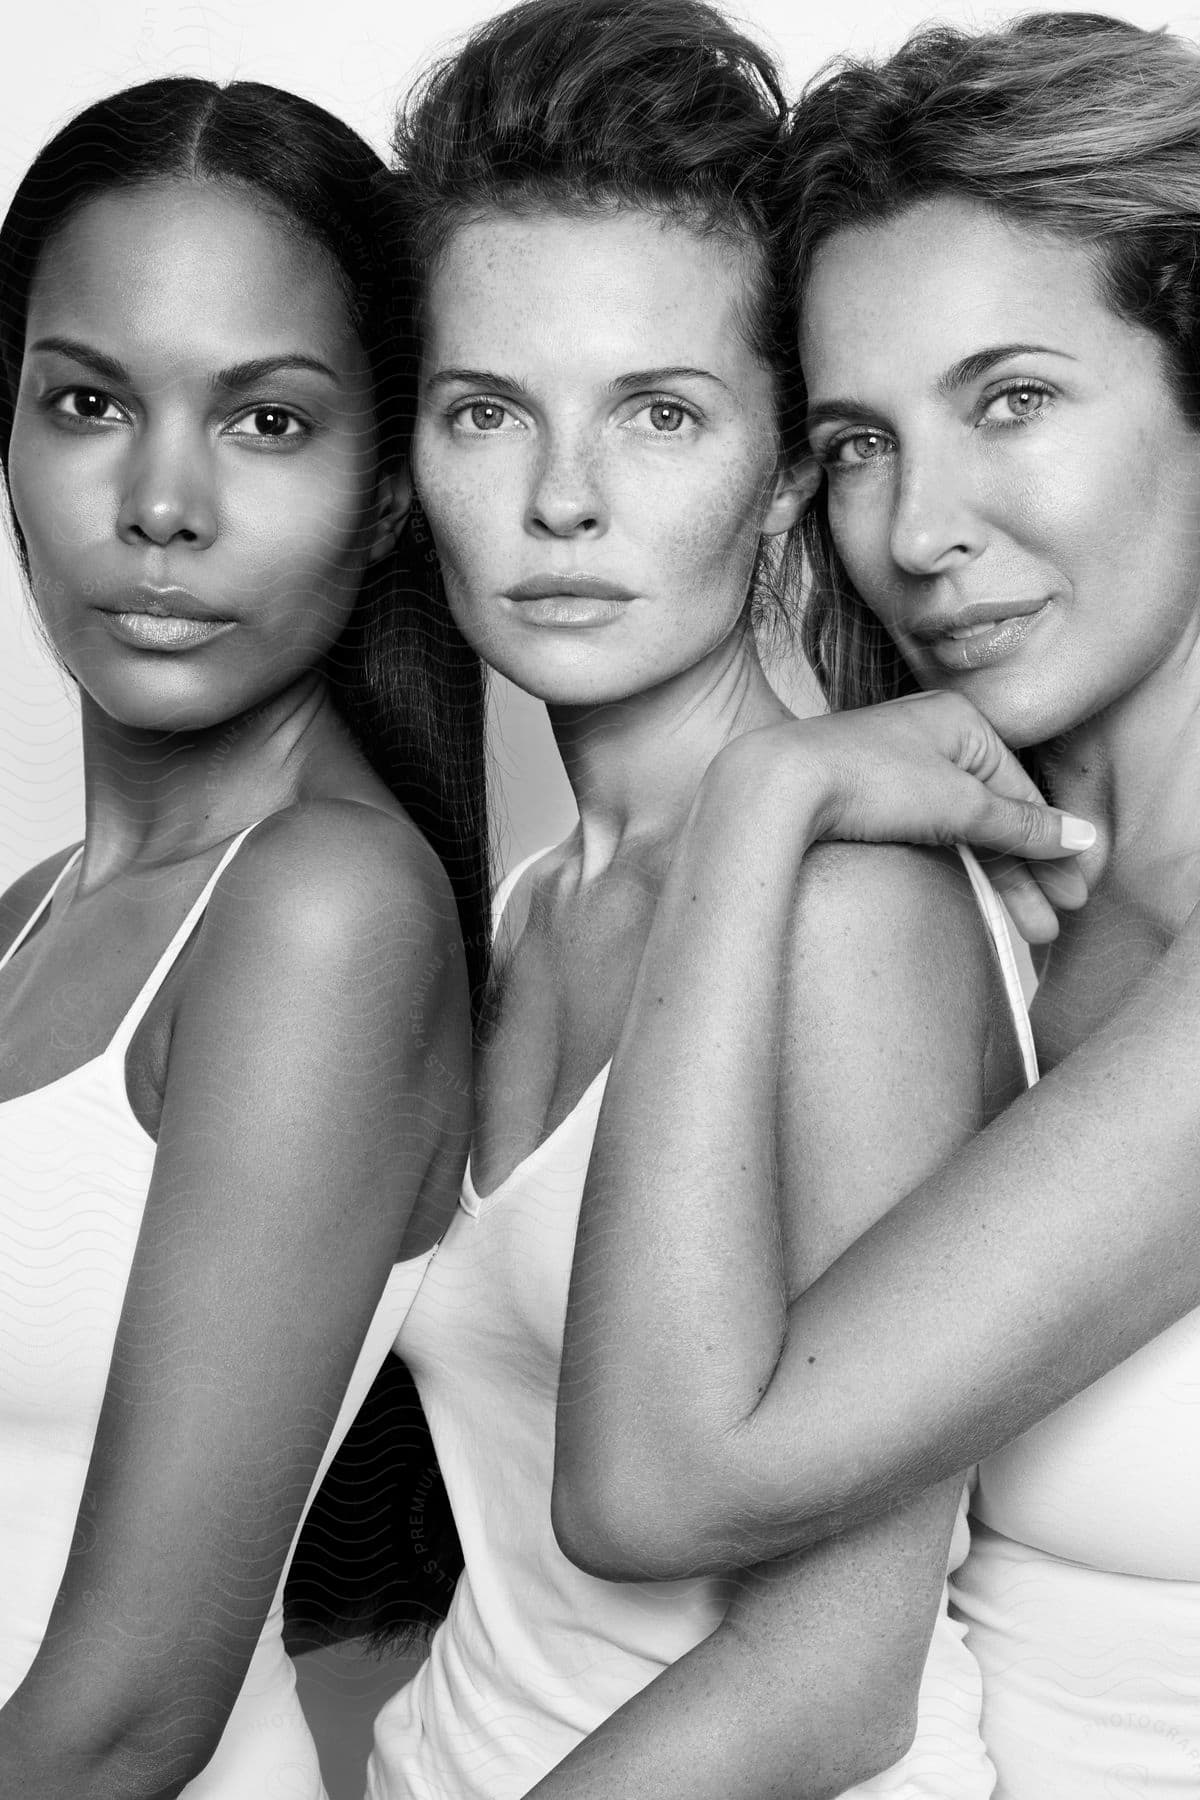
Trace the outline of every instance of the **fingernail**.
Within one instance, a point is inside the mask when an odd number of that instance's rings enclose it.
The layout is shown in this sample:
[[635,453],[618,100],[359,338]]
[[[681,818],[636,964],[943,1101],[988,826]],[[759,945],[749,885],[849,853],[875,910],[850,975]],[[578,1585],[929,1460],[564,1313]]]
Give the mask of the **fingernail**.
[[1093,846],[1097,838],[1096,827],[1086,820],[1065,813],[1060,815],[1060,841],[1063,849],[1070,851],[1083,851]]

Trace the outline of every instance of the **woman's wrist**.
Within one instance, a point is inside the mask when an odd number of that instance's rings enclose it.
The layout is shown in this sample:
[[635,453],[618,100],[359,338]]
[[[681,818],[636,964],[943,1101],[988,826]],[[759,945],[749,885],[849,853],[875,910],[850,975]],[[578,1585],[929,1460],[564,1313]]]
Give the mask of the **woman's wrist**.
[[798,864],[811,845],[828,833],[835,808],[836,781],[826,759],[821,758],[800,720],[783,725],[763,727],[735,739],[713,758],[700,785],[689,818],[686,836],[693,844],[710,844],[726,859],[740,836],[754,843],[759,852],[787,853]]

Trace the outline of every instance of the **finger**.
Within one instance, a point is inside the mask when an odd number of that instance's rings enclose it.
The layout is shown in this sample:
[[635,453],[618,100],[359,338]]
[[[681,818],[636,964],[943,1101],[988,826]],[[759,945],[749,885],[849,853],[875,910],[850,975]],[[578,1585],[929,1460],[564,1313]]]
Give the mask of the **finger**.
[[1058,911],[1079,909],[1086,905],[1089,895],[1088,883],[1080,868],[1078,858],[1070,856],[1061,861],[1042,861],[1031,865],[1030,872],[1051,905]]
[[998,855],[980,851],[979,859],[993,885],[1003,894],[1010,884],[1021,884],[1028,878],[1033,880],[1056,911],[1077,909],[1085,905],[1089,895],[1088,885],[1074,856],[1060,861],[1027,862],[1009,855]]
[[1040,880],[1044,872],[1059,866],[1052,863],[1035,864],[1009,855],[987,855],[980,855],[980,862],[993,886],[999,894],[1019,935],[1029,944],[1051,943],[1059,932],[1056,911]]
[[904,697],[909,702],[919,698],[938,700],[939,730],[950,733],[956,741],[955,762],[998,795],[1040,806],[1047,804],[1044,796],[1017,756],[1008,748],[988,719],[961,695],[939,690],[928,690],[923,695]]
[[1000,796],[984,786],[977,790],[979,798],[963,834],[969,843],[993,850],[1010,852],[1023,858],[1059,859],[1090,847],[1096,840],[1096,829],[1088,822],[1049,806],[1039,797],[1037,803]]
[[1020,878],[1015,871],[1003,894],[1003,901],[1015,929],[1026,944],[1033,946],[1052,943],[1058,935],[1059,927],[1057,914],[1040,890],[1028,868]]

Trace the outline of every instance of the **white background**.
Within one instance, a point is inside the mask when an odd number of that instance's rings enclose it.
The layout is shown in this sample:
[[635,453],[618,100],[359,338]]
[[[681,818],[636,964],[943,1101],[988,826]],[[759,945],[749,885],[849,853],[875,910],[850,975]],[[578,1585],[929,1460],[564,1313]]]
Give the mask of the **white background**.
[[[221,0],[89,0],[13,0],[0,67],[0,204],[7,200],[36,149],[77,109],[110,91],[163,73],[196,74],[219,80],[251,77],[296,90],[339,113],[385,152],[393,103],[427,55],[497,8],[487,0],[443,0],[434,7],[407,0]],[[80,763],[75,712],[68,683],[49,663],[38,642],[8,546],[0,539],[0,891],[20,871],[81,834]],[[875,52],[896,46],[909,29],[932,15],[976,25],[997,22],[1006,10],[951,0],[935,7],[918,0],[848,0],[826,7],[802,0],[743,0],[739,15],[775,49],[795,88],[838,51]],[[498,683],[494,703],[503,860],[562,835],[573,814],[540,708]],[[1158,0],[1130,0],[1121,11],[1144,27],[1165,24],[1200,38],[1200,16],[1162,11]],[[796,673],[780,670],[779,686],[794,695]]]
[[[442,0],[435,7],[406,0],[221,0],[220,4],[169,0],[12,0],[0,65],[0,205],[7,200],[36,149],[71,113],[108,92],[164,73],[195,74],[219,80],[253,78],[296,90],[341,114],[385,153],[393,103],[428,54],[498,8],[491,0]],[[40,650],[11,553],[0,538],[0,890],[22,870],[82,833],[80,763],[75,710],[69,686]],[[873,54],[895,47],[910,29],[934,16],[974,26],[1000,22],[1011,10],[950,0],[845,0],[826,8],[806,0],[743,0],[738,13],[778,54],[794,89],[839,50]],[[541,709],[500,683],[495,701],[503,850],[507,861],[563,834],[573,813]],[[345,1652],[301,1659],[301,1688],[322,1749],[331,1800],[358,1800],[371,1715],[405,1672],[401,1663],[374,1665]],[[1168,26],[1200,40],[1200,14],[1165,12],[1155,0],[1127,0],[1119,11],[1143,27]],[[803,673],[782,669],[776,677],[784,692],[803,694]]]

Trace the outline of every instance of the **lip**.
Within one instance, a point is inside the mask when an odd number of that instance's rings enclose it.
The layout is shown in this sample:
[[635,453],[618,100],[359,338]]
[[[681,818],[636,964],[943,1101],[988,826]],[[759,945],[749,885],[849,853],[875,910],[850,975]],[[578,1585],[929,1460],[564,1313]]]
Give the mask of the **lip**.
[[118,591],[99,604],[98,610],[119,616],[140,615],[151,617],[192,620],[200,622],[225,624],[233,622],[217,614],[189,590],[181,586],[154,587],[147,583],[125,590]]
[[908,634],[939,667],[951,673],[968,671],[988,666],[1003,659],[1025,643],[1051,601],[1047,596],[1024,600],[1000,599],[973,602],[935,620],[925,620]]
[[961,638],[984,628],[1008,620],[1034,615],[1048,603],[1047,597],[1040,596],[1035,598],[982,600],[970,602],[953,612],[931,619],[926,619],[911,627],[908,634],[918,642],[932,644],[948,639]]
[[550,599],[591,599],[626,602],[636,597],[632,591],[608,580],[585,574],[551,574],[528,578],[506,590],[506,596],[519,604]]
[[583,629],[606,625],[618,619],[635,596],[632,591],[605,579],[585,574],[547,574],[529,578],[506,590],[506,597],[518,607],[523,623],[552,628]]
[[233,629],[234,621],[131,609],[120,611],[98,608],[108,630],[122,642],[140,649],[169,652],[186,651],[207,643]]

